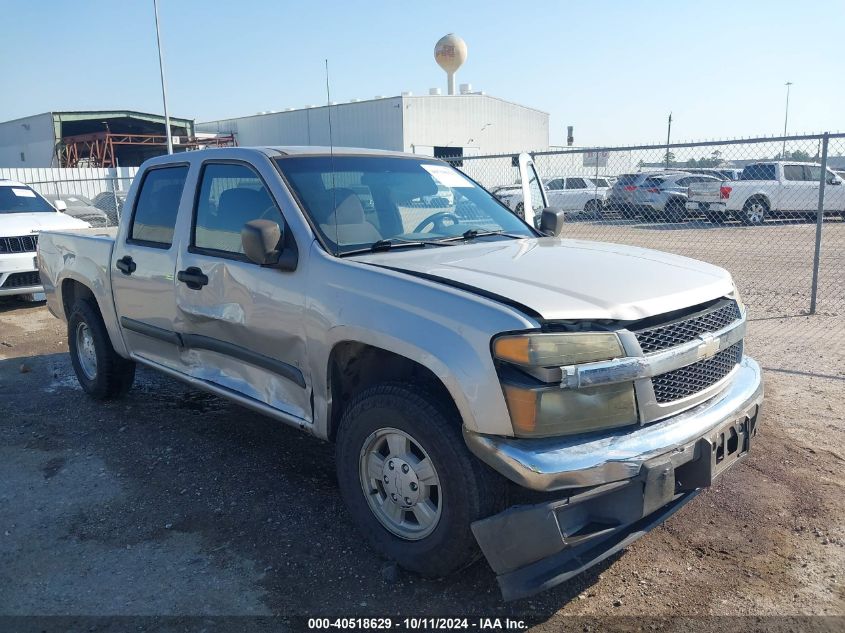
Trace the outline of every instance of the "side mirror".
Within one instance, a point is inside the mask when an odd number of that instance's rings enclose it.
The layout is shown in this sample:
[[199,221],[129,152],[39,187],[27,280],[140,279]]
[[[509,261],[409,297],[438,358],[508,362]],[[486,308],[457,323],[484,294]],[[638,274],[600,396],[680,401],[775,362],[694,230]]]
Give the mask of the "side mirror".
[[257,219],[247,222],[241,230],[241,240],[245,255],[253,262],[261,266],[278,268],[284,270],[296,270],[298,257],[295,248],[284,248],[284,233],[278,223],[268,220]]
[[54,203],[53,207],[54,206],[58,212],[66,212],[67,210],[67,204],[62,200],[55,200]]
[[558,236],[563,232],[564,226],[564,211],[561,209],[547,207],[542,210],[539,228],[540,232],[550,236]]

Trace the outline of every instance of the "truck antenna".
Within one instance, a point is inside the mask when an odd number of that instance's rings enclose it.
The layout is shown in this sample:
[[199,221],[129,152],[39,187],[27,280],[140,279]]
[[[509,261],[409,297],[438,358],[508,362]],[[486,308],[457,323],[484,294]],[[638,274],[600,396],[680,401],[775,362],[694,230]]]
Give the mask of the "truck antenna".
[[335,180],[335,169],[333,149],[333,136],[331,112],[331,104],[329,72],[328,60],[326,57],[325,62],[326,88],[327,100],[328,125],[330,148],[331,179],[332,195],[332,215],[334,215],[336,255],[340,254],[339,243],[339,233],[337,217],[336,191]]

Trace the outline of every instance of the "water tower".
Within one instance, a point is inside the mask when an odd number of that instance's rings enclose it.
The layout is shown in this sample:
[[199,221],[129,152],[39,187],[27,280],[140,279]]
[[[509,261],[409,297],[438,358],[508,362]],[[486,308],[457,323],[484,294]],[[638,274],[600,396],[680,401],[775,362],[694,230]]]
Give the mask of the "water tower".
[[441,38],[435,45],[434,53],[435,59],[439,66],[446,71],[448,80],[448,95],[455,95],[455,72],[463,65],[467,58],[467,46],[463,39],[452,33]]

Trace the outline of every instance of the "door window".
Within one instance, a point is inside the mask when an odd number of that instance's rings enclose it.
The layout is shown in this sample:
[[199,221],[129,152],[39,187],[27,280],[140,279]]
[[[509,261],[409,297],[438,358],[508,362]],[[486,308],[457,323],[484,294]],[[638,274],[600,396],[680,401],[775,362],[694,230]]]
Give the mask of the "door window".
[[264,219],[283,224],[281,212],[259,176],[249,167],[239,164],[210,163],[204,166],[201,178],[200,190],[196,206],[195,226],[192,244],[195,248],[217,254],[243,255],[241,232],[245,224],[251,220]]
[[566,189],[586,189],[587,186],[583,178],[566,178]]
[[553,179],[549,181],[546,187],[548,191],[560,190],[564,189],[564,180],[559,178]]
[[804,179],[811,182],[818,184],[820,183],[822,171],[820,166],[809,165],[805,166],[804,165],[805,175]]
[[176,167],[157,168],[147,171],[142,181],[135,205],[128,241],[161,248],[169,248],[172,242],[180,200],[188,172],[188,166],[174,166]]
[[800,165],[785,165],[783,169],[784,169],[784,179],[791,181],[801,181],[805,180],[804,166]]

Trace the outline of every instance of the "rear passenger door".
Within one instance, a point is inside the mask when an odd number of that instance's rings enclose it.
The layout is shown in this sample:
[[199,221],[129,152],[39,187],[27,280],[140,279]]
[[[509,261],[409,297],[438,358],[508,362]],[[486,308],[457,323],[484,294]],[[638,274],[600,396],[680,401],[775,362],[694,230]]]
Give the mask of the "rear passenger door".
[[201,165],[188,245],[180,252],[177,268],[176,297],[179,314],[177,329],[185,345],[184,371],[197,378],[215,383],[308,422],[312,418],[306,381],[304,310],[305,278],[302,269],[286,271],[258,266],[245,256],[241,243],[241,230],[248,221],[262,219],[278,222],[283,231],[289,231],[279,206],[255,167],[241,162],[208,161]]
[[181,365],[178,340],[174,333],[174,323],[177,319],[174,292],[174,275],[176,263],[176,247],[174,243],[174,230],[188,172],[188,165],[168,165],[148,169],[141,175],[142,180],[133,202],[130,219],[125,230],[118,234],[114,249],[111,274],[113,295],[125,343],[132,354],[173,369],[178,369]]
[[783,191],[780,202],[780,208],[785,211],[807,211],[817,208],[819,183],[818,179],[820,172],[816,173],[816,178],[814,182],[808,178],[807,166],[802,165],[783,165]]

